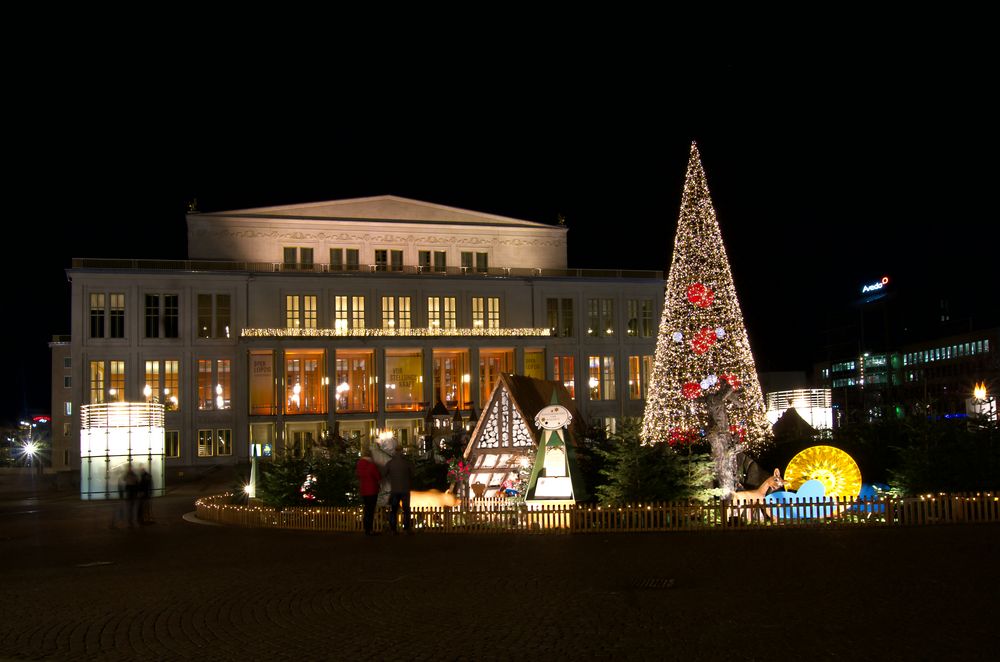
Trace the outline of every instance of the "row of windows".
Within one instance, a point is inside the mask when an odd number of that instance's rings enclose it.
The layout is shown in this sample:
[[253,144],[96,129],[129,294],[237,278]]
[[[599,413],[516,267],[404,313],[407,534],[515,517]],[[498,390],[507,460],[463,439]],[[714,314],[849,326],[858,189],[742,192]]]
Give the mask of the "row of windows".
[[[283,248],[283,268],[287,270],[313,270],[315,266],[313,248],[307,247],[288,246]],[[329,249],[329,271],[359,271],[361,266],[359,249],[338,247]],[[376,271],[404,271],[404,251],[396,249],[374,249],[372,265]],[[423,250],[418,252],[418,266],[425,271],[445,272],[447,268],[447,251],[439,251]],[[483,273],[487,273],[489,268],[488,252],[478,252],[464,251],[460,253],[461,265],[465,270]]]
[[[252,350],[249,355],[249,414],[258,415],[327,414],[329,396],[333,398],[336,413],[376,412],[377,383],[374,349],[335,350],[333,370],[327,371],[327,351],[320,349],[286,350],[281,366],[272,350]],[[449,348],[432,350],[430,379],[425,383],[423,349],[386,349],[384,361],[385,411],[423,411],[438,401],[455,410],[472,408],[470,350]],[[232,409],[232,361],[228,359],[196,359],[197,389],[196,407],[200,411],[222,411]],[[147,402],[162,403],[167,411],[180,411],[182,400],[180,361],[171,359],[144,360],[143,396]],[[126,396],[126,362],[122,360],[89,361],[89,403],[122,402]],[[616,358],[609,355],[589,355],[587,365],[587,393],[590,401],[618,399]],[[515,371],[514,349],[480,349],[478,403],[486,403],[500,373]],[[627,373],[627,398],[637,400],[646,398],[653,356],[628,356]],[[552,356],[553,378],[563,383],[572,397],[576,397],[576,358],[572,355]],[[545,380],[545,351],[540,349],[524,350],[524,375]],[[70,402],[65,414],[72,415]]]
[[[296,329],[314,329],[318,327],[317,295],[305,295],[293,294],[285,296],[285,327]],[[334,300],[334,329],[366,329],[366,298],[362,296],[335,295]],[[382,296],[380,309],[381,329],[409,329],[413,327],[412,298],[408,296]],[[457,297],[432,296],[426,299],[426,311],[427,327],[431,329],[457,329]],[[499,329],[501,325],[500,318],[500,299],[496,297],[472,297],[470,308],[473,328]]]
[[[197,386],[198,392],[197,408],[203,411],[231,409],[231,378],[232,368],[230,359],[198,359],[195,363],[198,380]],[[144,373],[143,396],[147,402],[162,403],[166,411],[178,411],[181,405],[181,385],[179,361],[168,359],[144,361]],[[89,379],[89,403],[94,404],[125,401],[126,396],[126,362],[122,360],[89,361],[88,373]]]
[[[89,334],[91,338],[125,338],[125,293],[91,293],[89,297]],[[145,338],[178,338],[180,334],[179,296],[175,293],[146,293],[144,297],[143,316],[143,332]],[[227,294],[197,294],[197,332],[199,338],[229,338],[231,334],[231,297]]]
[[856,361],[848,361],[846,362],[836,363],[831,366],[832,372],[837,372],[852,371],[856,369]]
[[[197,434],[197,457],[228,456],[233,454],[232,441],[232,429],[198,429]],[[166,430],[165,435],[165,456],[169,458],[176,458],[181,456],[181,445],[180,432],[176,430]]]
[[[613,337],[615,332],[614,298],[592,298],[587,300],[587,335],[591,337]],[[627,311],[626,332],[629,337],[651,337],[655,334],[654,315],[654,303],[652,299],[629,299],[626,303]],[[573,298],[547,298],[546,303],[547,322],[551,335],[559,337],[573,337]]]
[[904,366],[971,356],[990,352],[989,339],[981,340],[955,344],[943,347],[904,354]]

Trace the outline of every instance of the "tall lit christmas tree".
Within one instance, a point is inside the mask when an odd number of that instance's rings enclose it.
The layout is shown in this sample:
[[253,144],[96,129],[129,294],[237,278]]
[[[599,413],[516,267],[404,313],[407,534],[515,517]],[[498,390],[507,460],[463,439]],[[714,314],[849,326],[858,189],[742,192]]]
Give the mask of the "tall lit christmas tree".
[[[769,434],[761,389],[721,234],[696,144],[692,143],[656,349],[641,435],[646,443],[668,442],[672,445],[690,441],[706,433],[711,439],[714,426],[730,447],[736,443],[759,450]],[[720,474],[724,494],[729,492]],[[717,466],[723,460],[716,456]]]

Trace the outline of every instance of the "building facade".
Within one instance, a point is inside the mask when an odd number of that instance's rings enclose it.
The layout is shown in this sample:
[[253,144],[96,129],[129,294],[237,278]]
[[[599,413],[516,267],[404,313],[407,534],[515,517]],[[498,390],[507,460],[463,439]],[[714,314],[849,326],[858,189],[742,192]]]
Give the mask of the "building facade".
[[245,461],[253,443],[266,455],[307,453],[312,445],[336,435],[369,439],[376,429],[393,428],[402,444],[414,444],[422,436],[427,413],[438,402],[465,418],[483,406],[501,372],[562,381],[585,419],[609,426],[625,416],[641,416],[663,298],[662,272],[577,270],[566,267],[566,229],[390,196],[188,216],[188,260],[77,259],[68,273],[72,283],[72,340],[53,345],[53,411],[65,412],[69,435],[52,456],[67,459],[69,470],[79,467],[79,405],[122,400],[164,403],[168,469]]
[[997,351],[1000,329],[993,328],[945,336],[901,345],[894,351],[865,353],[815,365],[814,381],[832,391],[836,425],[851,421],[859,422],[886,416],[901,416],[920,412],[942,417],[963,417],[966,413],[966,400],[971,397],[976,384],[984,383],[994,392],[1000,385],[1000,355]]

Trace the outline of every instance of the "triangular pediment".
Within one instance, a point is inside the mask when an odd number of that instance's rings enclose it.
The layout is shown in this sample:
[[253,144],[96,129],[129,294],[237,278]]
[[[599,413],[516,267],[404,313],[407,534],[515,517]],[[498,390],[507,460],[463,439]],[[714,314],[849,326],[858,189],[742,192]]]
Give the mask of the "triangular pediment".
[[304,220],[374,220],[392,222],[498,225],[538,228],[555,228],[545,224],[442,205],[390,195],[238,210],[205,214],[201,216],[240,218],[284,218]]

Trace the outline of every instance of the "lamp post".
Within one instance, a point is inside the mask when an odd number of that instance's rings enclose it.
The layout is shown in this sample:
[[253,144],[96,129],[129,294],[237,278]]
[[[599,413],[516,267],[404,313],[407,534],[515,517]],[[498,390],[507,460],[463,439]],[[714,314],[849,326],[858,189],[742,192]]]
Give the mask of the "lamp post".
[[981,422],[996,422],[997,418],[996,397],[988,395],[985,382],[975,384],[972,397],[966,400],[966,405],[967,413],[970,418],[974,418]]

